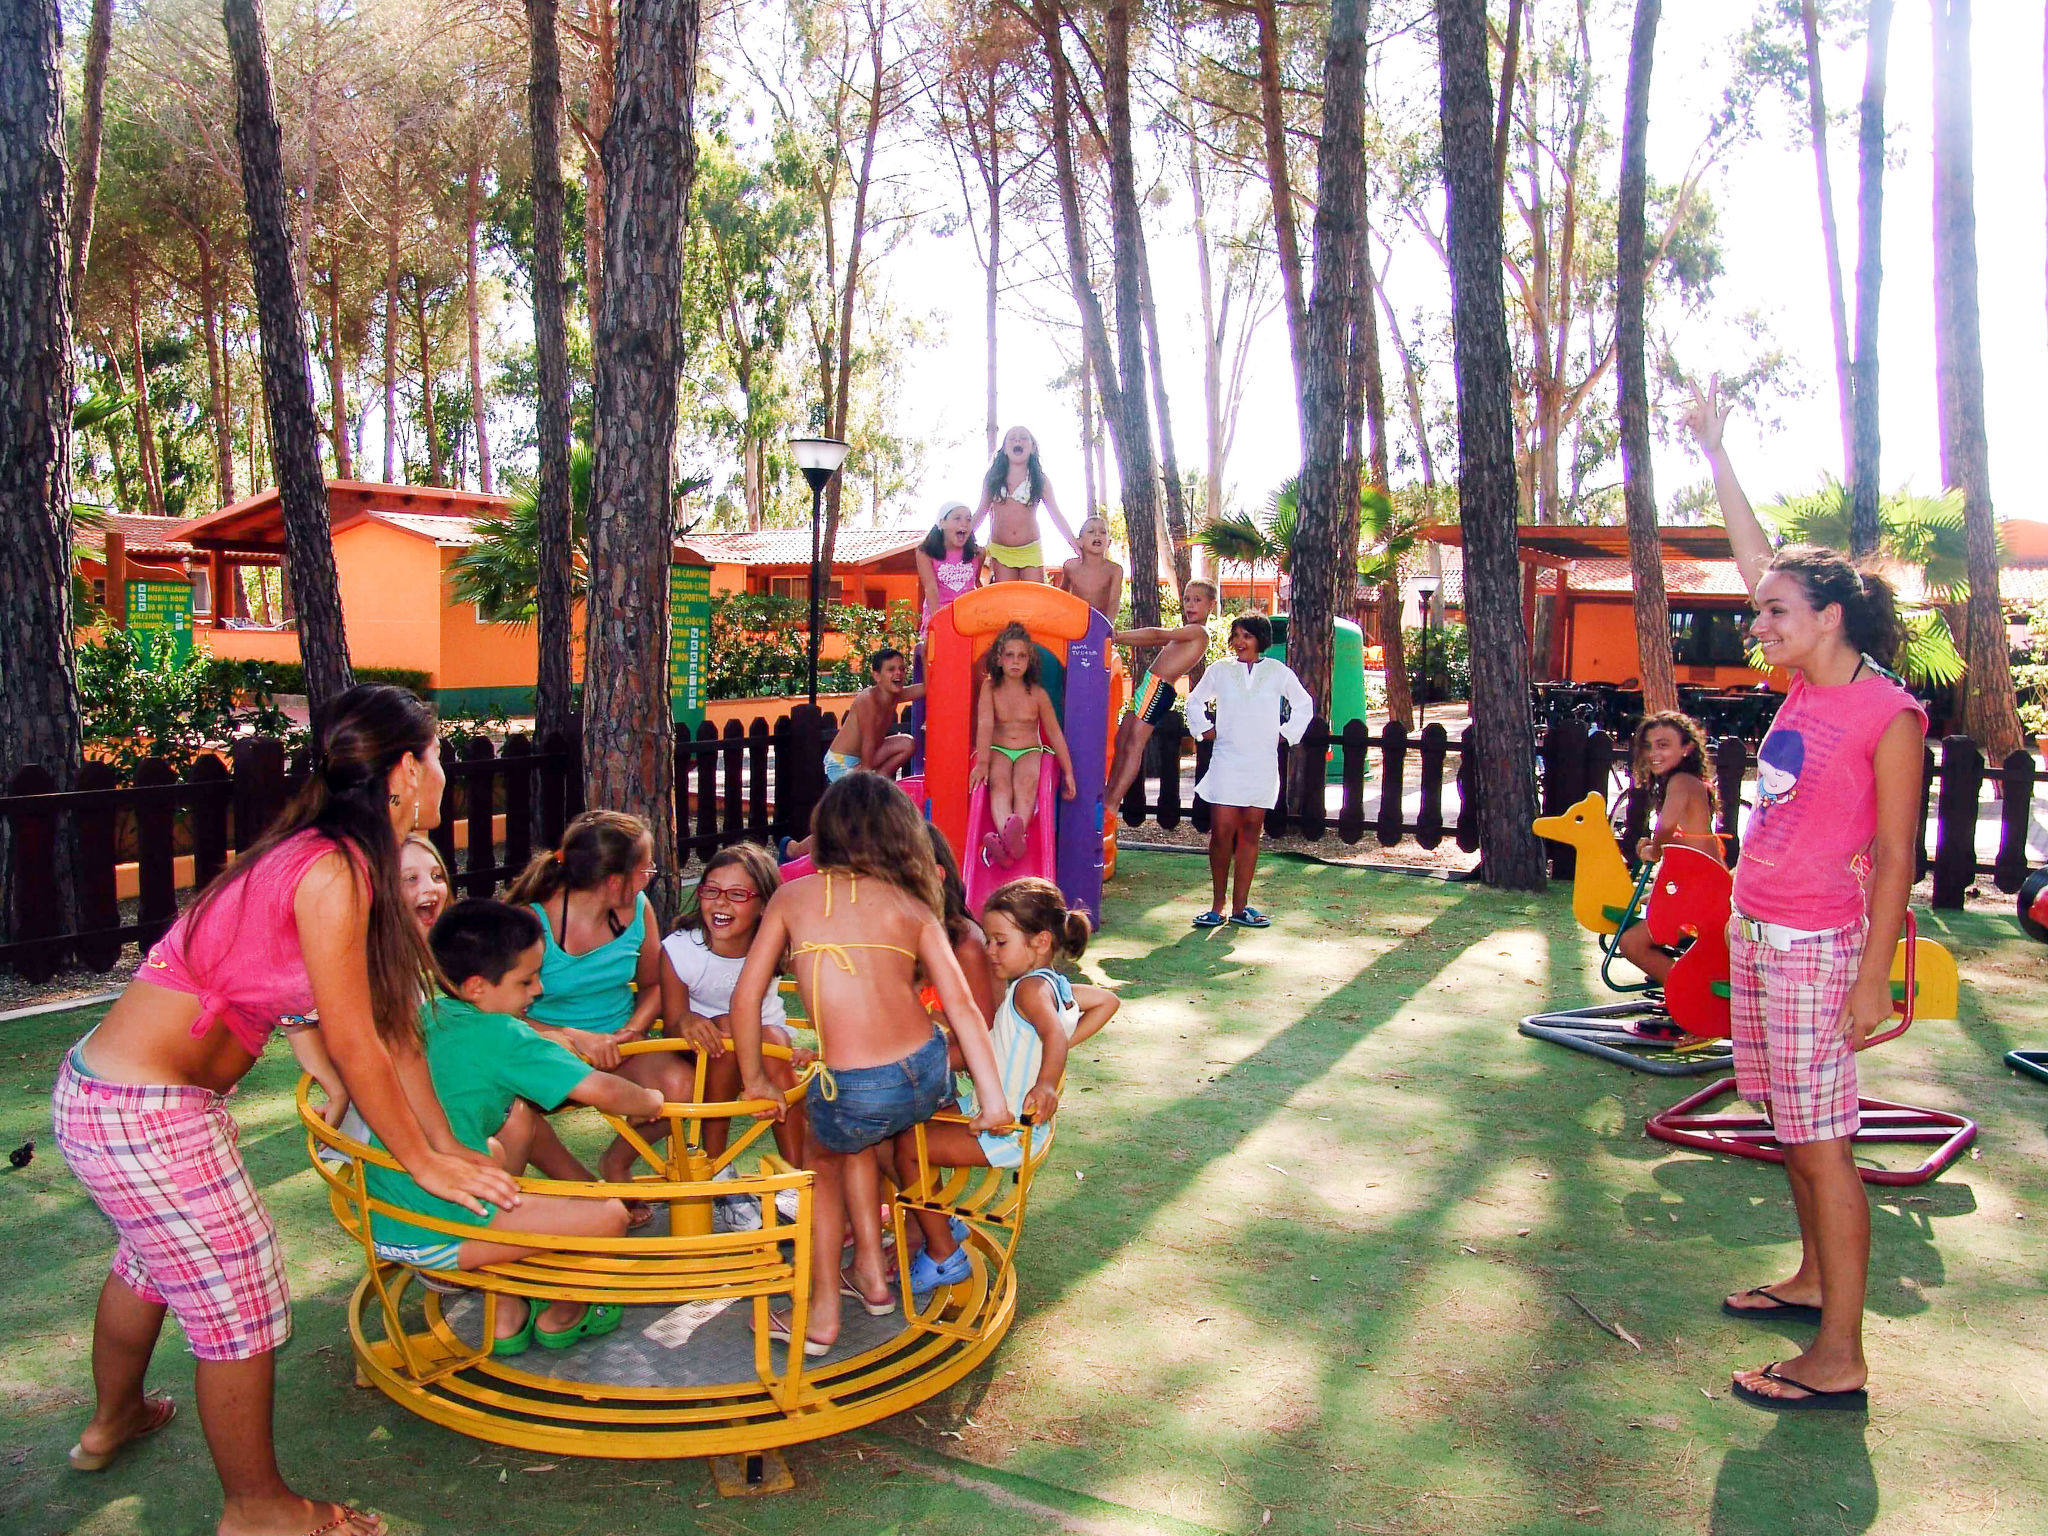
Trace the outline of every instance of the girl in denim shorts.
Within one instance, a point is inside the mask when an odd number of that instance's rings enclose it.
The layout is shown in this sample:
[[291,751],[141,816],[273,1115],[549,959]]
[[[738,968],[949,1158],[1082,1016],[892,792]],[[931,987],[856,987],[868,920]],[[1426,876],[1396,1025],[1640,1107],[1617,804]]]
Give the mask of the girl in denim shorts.
[[[812,1303],[802,1345],[808,1355],[826,1354],[837,1338],[842,1290],[880,1317],[895,1308],[881,1246],[879,1174],[872,1148],[932,1115],[952,1091],[946,1041],[919,1000],[919,966],[933,986],[980,1096],[976,1130],[1005,1125],[1011,1120],[982,1012],[975,1004],[943,925],[943,888],[921,817],[904,792],[878,774],[857,770],[827,788],[813,817],[812,853],[817,873],[784,884],[768,902],[730,1004],[730,1028],[747,1098],[770,1101],[779,1119],[783,1104],[763,1069],[760,1010],[787,953],[824,1065],[808,1098],[808,1163],[815,1176]],[[855,1260],[850,1274],[839,1268],[848,1213],[854,1228]],[[770,1312],[770,1336],[791,1342],[792,1320],[786,1312]]]

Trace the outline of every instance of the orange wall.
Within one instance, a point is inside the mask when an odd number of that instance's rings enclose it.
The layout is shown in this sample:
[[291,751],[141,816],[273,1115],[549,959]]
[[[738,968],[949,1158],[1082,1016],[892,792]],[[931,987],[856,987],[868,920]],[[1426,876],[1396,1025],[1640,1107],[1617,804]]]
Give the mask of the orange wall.
[[[1633,607],[1627,599],[1573,598],[1567,618],[1569,674],[1570,681],[1621,683],[1641,676]],[[1754,686],[1764,675],[1748,667],[1678,667],[1678,683],[1740,688]]]
[[333,542],[351,661],[357,665],[413,668],[429,672],[440,686],[443,594],[441,588],[439,550],[431,541],[381,523],[365,521],[339,531]]
[[290,631],[270,630],[216,630],[202,623],[194,626],[195,646],[224,659],[298,662],[301,657],[296,633]]

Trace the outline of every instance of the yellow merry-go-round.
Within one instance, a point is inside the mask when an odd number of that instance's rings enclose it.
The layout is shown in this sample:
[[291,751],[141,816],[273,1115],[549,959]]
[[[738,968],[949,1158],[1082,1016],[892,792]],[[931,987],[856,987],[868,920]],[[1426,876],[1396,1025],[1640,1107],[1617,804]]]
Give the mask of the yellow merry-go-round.
[[[377,1256],[368,1218],[376,1212],[460,1241],[478,1231],[389,1205],[370,1192],[367,1167],[398,1168],[390,1156],[328,1126],[302,1080],[297,1109],[336,1218],[363,1252],[365,1272],[347,1307],[357,1380],[428,1420],[480,1440],[555,1454],[651,1458],[746,1454],[838,1434],[907,1409],[958,1382],[998,1345],[1016,1312],[1015,1256],[1032,1180],[1050,1150],[1044,1137],[1019,1170],[932,1168],[919,1131],[917,1168],[904,1168],[890,1202],[902,1306],[883,1319],[847,1305],[837,1344],[818,1359],[769,1338],[768,1309],[789,1307],[791,1337],[804,1338],[812,1300],[812,1175],[785,1162],[763,1138],[772,1124],[760,1102],[704,1103],[706,1060],[698,1054],[692,1102],[666,1105],[667,1138],[647,1138],[621,1119],[603,1116],[639,1157],[630,1183],[520,1180],[528,1192],[591,1200],[638,1199],[655,1205],[655,1221],[620,1238],[569,1237],[492,1228],[491,1239],[537,1250],[520,1259],[475,1270],[421,1272]],[[565,1349],[502,1358],[491,1351],[498,1306],[515,1296],[538,1306],[571,1299],[622,1306],[625,1322],[615,1333]],[[911,1297],[906,1226],[920,1208],[964,1221],[971,1272],[965,1281]],[[705,1150],[705,1124],[730,1120],[731,1140],[716,1155]],[[685,1041],[657,1038],[620,1047],[629,1053],[690,1049]],[[799,1074],[790,1102],[807,1093],[815,1069]]]

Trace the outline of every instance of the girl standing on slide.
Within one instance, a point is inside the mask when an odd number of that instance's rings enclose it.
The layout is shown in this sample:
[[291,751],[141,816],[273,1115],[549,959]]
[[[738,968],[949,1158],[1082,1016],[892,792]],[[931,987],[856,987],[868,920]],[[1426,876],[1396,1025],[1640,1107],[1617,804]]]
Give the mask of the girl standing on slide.
[[1041,503],[1065,541],[1078,548],[1079,540],[1063,519],[1038,458],[1037,444],[1029,430],[1020,426],[1011,428],[984,478],[980,503],[974,514],[972,527],[978,528],[984,517],[992,516],[990,542],[987,547],[992,583],[1012,580],[1045,581],[1045,567],[1036,514]]
[[938,612],[957,598],[974,589],[980,574],[982,553],[972,538],[974,515],[962,501],[948,501],[941,509],[937,521],[913,552],[923,598],[920,633],[927,629]]
[[69,1457],[79,1471],[101,1471],[131,1442],[170,1423],[175,1404],[144,1393],[144,1380],[167,1311],[175,1311],[194,1355],[198,1410],[224,1493],[221,1536],[379,1536],[382,1519],[295,1493],[280,1476],[272,1440],[274,1353],[291,1334],[289,1296],[277,1234],[242,1163],[226,1097],[253,1066],[280,1020],[318,1011],[323,1041],[362,1116],[421,1188],[483,1216],[521,1202],[511,1175],[456,1141],[435,1097],[422,1052],[416,1014],[434,969],[400,890],[399,845],[411,830],[437,823],[443,779],[432,713],[407,690],[367,684],[346,690],[320,713],[309,780],[281,818],[187,907],[98,1026],[66,1055],[52,1097],[56,1137],[66,1161],[116,1228],[120,1241],[95,1317],[92,1359],[97,1408]]
[[1734,1373],[1734,1394],[1765,1410],[1867,1409],[1861,1329],[1870,1243],[1869,1207],[1851,1148],[1860,1117],[1855,1054],[1893,1010],[1889,974],[1913,879],[1925,725],[1924,710],[1885,669],[1902,636],[1890,586],[1831,550],[1795,545],[1773,552],[1722,445],[1728,411],[1719,405],[1717,381],[1703,398],[1696,392],[1686,419],[1711,466],[1733,550],[1757,612],[1751,628],[1769,665],[1791,673],[1790,690],[1759,750],[1758,799],[1736,867],[1729,932],[1735,1060],[1740,1094],[1765,1106],[1784,1156],[1801,1234],[1801,1260],[1792,1277],[1727,1297],[1722,1309],[1738,1317],[1819,1323],[1815,1342],[1796,1358]]

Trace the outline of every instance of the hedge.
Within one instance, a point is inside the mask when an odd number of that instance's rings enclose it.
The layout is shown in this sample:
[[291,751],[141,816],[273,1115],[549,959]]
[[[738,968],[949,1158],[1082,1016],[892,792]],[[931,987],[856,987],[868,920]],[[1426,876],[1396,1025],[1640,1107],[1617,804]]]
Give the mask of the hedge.
[[[406,688],[424,699],[432,695],[430,674],[422,670],[404,668],[357,666],[353,670],[356,682],[390,684]],[[274,693],[302,695],[306,692],[303,662],[258,660],[248,664],[257,669],[266,686]]]

